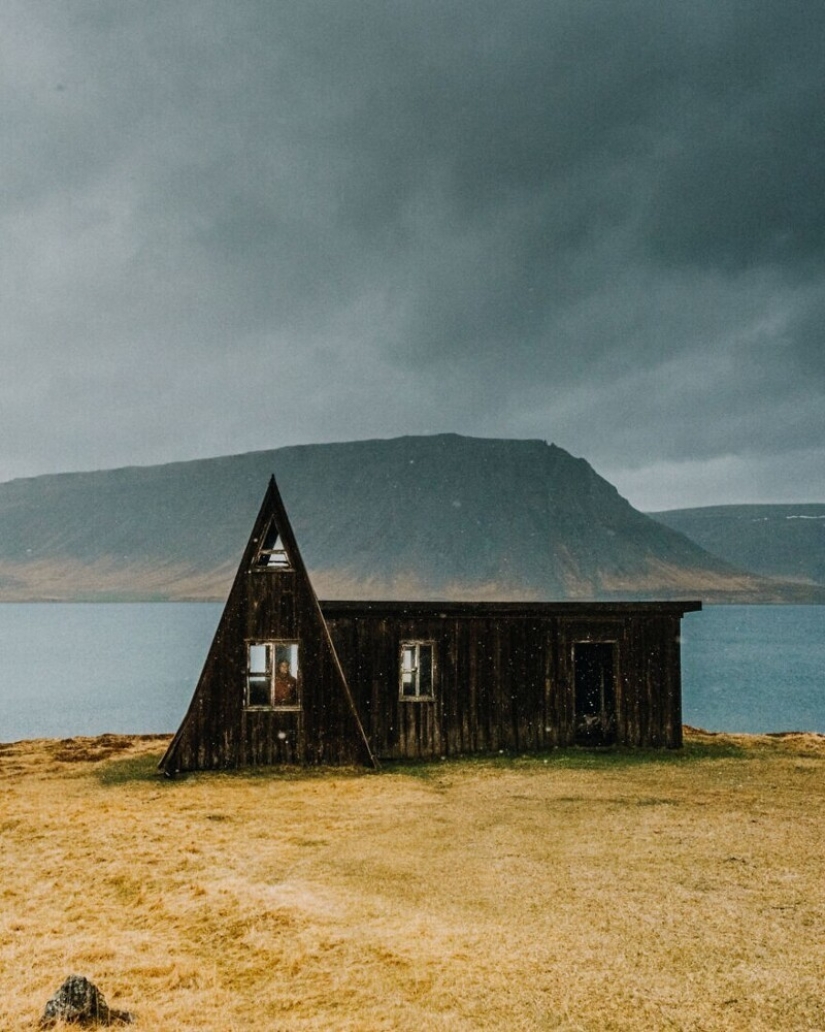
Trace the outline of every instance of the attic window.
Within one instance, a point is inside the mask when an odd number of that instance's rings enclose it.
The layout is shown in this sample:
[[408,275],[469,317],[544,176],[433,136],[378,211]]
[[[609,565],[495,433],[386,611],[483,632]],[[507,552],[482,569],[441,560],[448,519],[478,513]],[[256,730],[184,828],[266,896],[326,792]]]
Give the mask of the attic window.
[[270,641],[266,642],[247,642],[246,708],[253,709],[296,710],[301,708],[300,674],[298,660],[298,642]]
[[401,643],[400,668],[400,698],[407,701],[426,700],[434,700],[434,643],[423,641],[407,641]]
[[272,523],[264,537],[262,546],[260,547],[255,560],[255,567],[259,569],[278,570],[292,570],[292,565],[276,527]]

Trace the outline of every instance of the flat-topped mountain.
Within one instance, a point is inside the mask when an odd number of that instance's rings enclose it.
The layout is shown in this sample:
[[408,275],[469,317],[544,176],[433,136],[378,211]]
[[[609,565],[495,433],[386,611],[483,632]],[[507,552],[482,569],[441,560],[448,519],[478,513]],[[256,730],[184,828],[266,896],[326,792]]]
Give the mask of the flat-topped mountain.
[[275,473],[303,554],[319,595],[328,598],[606,599],[673,598],[756,601],[819,600],[815,588],[775,583],[746,573],[713,556],[680,533],[637,511],[584,460],[538,440],[491,440],[441,435],[294,447],[158,466],[44,476],[0,484],[0,599],[224,599],[271,474]]

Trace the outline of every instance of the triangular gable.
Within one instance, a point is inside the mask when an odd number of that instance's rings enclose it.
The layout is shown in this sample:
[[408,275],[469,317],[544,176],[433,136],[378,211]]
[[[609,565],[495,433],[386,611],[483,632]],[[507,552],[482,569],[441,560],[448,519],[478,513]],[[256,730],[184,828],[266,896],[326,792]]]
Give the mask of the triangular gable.
[[159,766],[166,772],[284,763],[359,763],[376,764],[273,475],[242,558],[189,709]]

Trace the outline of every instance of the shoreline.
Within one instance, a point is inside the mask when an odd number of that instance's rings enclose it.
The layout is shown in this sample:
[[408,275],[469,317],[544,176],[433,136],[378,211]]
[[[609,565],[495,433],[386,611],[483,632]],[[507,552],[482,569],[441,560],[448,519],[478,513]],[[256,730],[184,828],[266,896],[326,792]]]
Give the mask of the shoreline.
[[[820,747],[825,751],[825,733],[803,730],[790,730],[755,733],[716,731],[683,724],[684,746],[680,749],[655,748],[566,746],[539,752],[504,751],[479,754],[459,754],[430,761],[383,760],[382,763],[392,769],[408,766],[423,766],[442,767],[446,764],[475,763],[516,760],[546,759],[567,754],[632,756],[639,753],[647,757],[678,755],[690,747],[705,744],[750,746],[789,745]],[[174,736],[173,732],[151,733],[132,733],[105,732],[96,735],[26,738],[0,742],[0,760],[5,751],[24,747],[84,751],[96,754],[96,759],[104,759],[138,745],[146,747],[156,744],[164,749]],[[329,766],[272,765],[272,769],[298,771],[322,771],[331,772],[349,768]],[[242,770],[246,768],[230,768],[230,770]]]

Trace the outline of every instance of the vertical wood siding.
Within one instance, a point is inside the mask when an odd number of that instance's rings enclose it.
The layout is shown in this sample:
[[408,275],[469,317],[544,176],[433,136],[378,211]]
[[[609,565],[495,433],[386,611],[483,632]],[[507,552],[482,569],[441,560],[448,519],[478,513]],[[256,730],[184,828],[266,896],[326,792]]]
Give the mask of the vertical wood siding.
[[[681,721],[679,631],[681,610],[664,614],[628,603],[616,604],[610,613],[581,604],[536,606],[525,611],[514,605],[485,612],[483,604],[443,607],[410,603],[404,611],[379,603],[327,603],[323,604],[325,616],[374,753],[386,759],[423,758],[507,750],[531,752],[575,742],[574,648],[576,643],[613,643],[616,699],[616,741],[624,746],[673,747],[681,746]],[[399,643],[410,640],[434,642],[436,657],[435,699],[410,701],[399,697]]]
[[[680,645],[681,608],[672,604],[666,613],[628,603],[616,604],[609,613],[586,604],[507,606],[412,604],[401,608],[380,603],[323,603],[325,619],[374,756],[390,759],[421,759],[504,750],[531,752],[576,742],[574,654],[576,643],[614,643],[617,743],[626,746],[677,748],[682,745]],[[251,572],[230,596],[189,712],[174,744],[174,769],[186,770],[286,763],[304,764],[364,762],[358,729],[337,680],[332,654],[310,598],[292,573]],[[243,709],[248,640],[299,640],[303,698],[302,712]],[[399,697],[399,659],[401,641],[432,641],[435,655],[434,698],[410,700]]]

